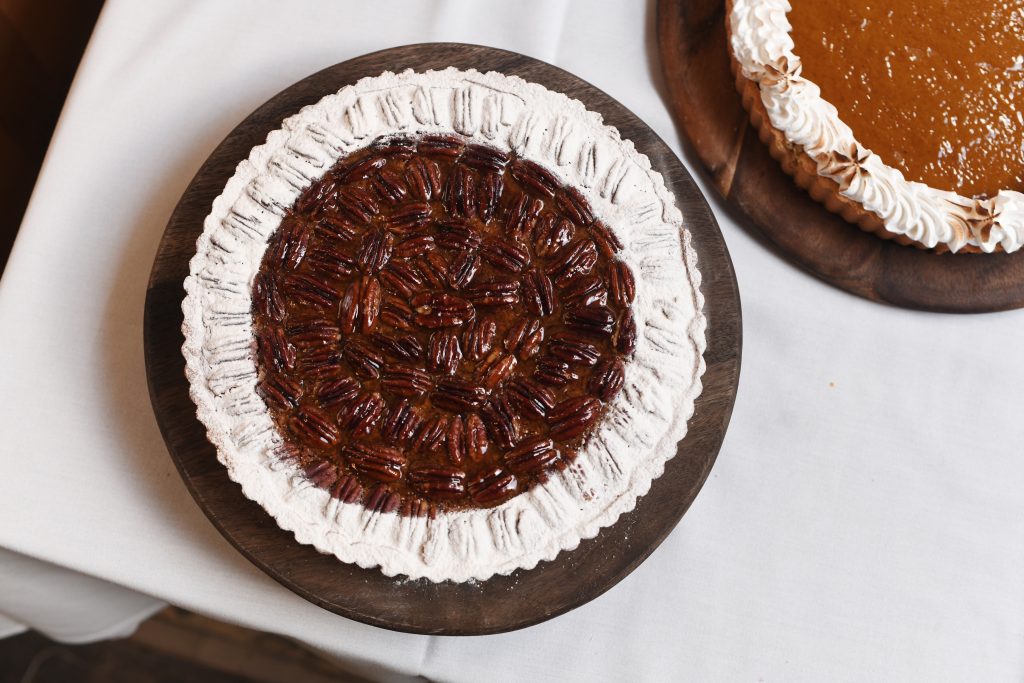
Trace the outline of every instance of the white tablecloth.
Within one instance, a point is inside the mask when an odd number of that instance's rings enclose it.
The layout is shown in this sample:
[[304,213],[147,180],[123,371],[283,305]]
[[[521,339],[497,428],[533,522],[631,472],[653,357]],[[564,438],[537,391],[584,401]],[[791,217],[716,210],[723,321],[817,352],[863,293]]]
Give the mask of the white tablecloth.
[[0,638],[22,632],[29,625],[56,640],[67,642],[87,642],[130,635],[141,621],[166,605],[162,601],[85,574],[5,549],[0,547]]
[[[321,610],[280,587],[236,553],[202,516],[171,465],[150,410],[142,355],[141,323],[147,274],[167,217],[196,169],[232,127],[271,95],[320,68],[381,48],[422,41],[467,41],[515,50],[569,69],[626,104],[682,155],[680,139],[656,87],[651,5],[620,1],[452,2],[201,2],[108,0],[73,87],[0,289],[0,434],[0,546],[213,616],[302,639],[380,676],[422,675],[436,680],[1019,680],[1024,674],[1024,425],[1022,414],[1024,312],[961,317],[918,313],[879,306],[842,293],[798,271],[757,243],[707,191],[735,260],[744,306],[744,364],[731,428],[712,476],[683,522],[649,560],[610,593],[565,616],[518,633],[482,638],[417,637],[366,627]],[[0,613],[26,624],[47,610],[44,590],[35,611],[18,602],[24,591],[0,591]],[[95,622],[82,618],[80,636],[96,632]]]

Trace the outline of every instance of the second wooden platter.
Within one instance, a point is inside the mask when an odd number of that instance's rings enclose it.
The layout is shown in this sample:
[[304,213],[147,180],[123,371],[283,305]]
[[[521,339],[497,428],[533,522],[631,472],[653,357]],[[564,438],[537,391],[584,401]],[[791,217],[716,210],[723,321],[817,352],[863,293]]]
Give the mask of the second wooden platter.
[[730,71],[725,30],[725,0],[657,0],[657,25],[659,50],[672,110],[681,128],[712,177],[716,188],[725,200],[748,218],[748,224],[788,259],[827,282],[868,299],[908,308],[945,312],[985,312],[1024,307],[1024,251],[1013,254],[938,254],[890,242],[865,232],[831,213],[797,186],[772,157],[748,121]]
[[[454,635],[495,633],[528,626],[564,613],[602,594],[636,568],[666,538],[695,498],[715,460],[731,415],[739,375],[741,326],[738,291],[727,249],[706,201],[678,159],[662,141],[630,111],[593,86],[551,65],[512,52],[460,44],[423,44],[385,50],[335,65],[291,86],[258,109],[230,133],[199,170],[172,215],[156,256],[147,293],[144,323],[146,365],[152,404],[167,447],[193,497],[215,526],[242,554],[280,583],[319,606],[358,621],[399,631]],[[206,214],[240,161],[288,116],[347,85],[385,71],[441,69],[450,66],[514,74],[582,101],[647,155],[675,196],[698,256],[708,327],[703,388],[679,451],[635,508],[595,537],[535,568],[477,583],[436,583],[388,578],[378,571],[347,564],[296,541],[229,479],[195,414],[184,373],[182,318],[183,283]]]

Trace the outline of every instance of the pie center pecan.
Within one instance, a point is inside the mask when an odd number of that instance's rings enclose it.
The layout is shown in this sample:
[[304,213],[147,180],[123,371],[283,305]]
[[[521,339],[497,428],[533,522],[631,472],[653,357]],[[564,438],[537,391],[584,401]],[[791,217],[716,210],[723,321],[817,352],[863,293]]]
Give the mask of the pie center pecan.
[[298,198],[271,239],[253,285],[253,313],[260,392],[285,443],[285,448],[311,481],[339,499],[379,511],[413,515],[434,514],[440,509],[488,508],[522,492],[573,460],[624,383],[623,359],[635,351],[636,326],[630,309],[636,286],[631,270],[616,255],[620,242],[595,216],[582,194],[536,163],[452,136],[383,137],[340,161]]

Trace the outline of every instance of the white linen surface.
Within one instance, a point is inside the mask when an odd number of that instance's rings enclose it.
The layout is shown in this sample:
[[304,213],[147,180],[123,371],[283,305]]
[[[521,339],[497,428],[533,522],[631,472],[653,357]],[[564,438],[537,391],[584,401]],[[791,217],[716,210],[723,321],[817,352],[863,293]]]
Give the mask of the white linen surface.
[[[144,292],[154,252],[172,208],[201,163],[231,128],[270,96],[316,70],[370,51],[420,41],[465,41],[516,50],[573,71],[628,106],[682,155],[681,142],[657,88],[652,6],[636,1],[430,2],[333,2],[108,0],[73,87],[0,289],[0,396],[0,546],[230,621],[303,639],[378,677],[397,679],[418,674],[434,680],[1019,680],[1024,674],[1024,422],[1022,415],[1024,312],[977,316],[923,314],[876,305],[840,292],[800,272],[755,241],[717,201],[692,158],[683,157],[707,192],[733,255],[744,303],[744,368],[730,431],[711,477],[683,522],[651,558],[611,592],[572,613],[518,633],[478,638],[419,637],[375,629],[330,614],[288,592],[240,557],[204,518],[175,472],[158,432],[147,395],[141,337]],[[0,614],[14,603],[0,590]],[[14,620],[32,623],[23,608]]]
[[164,602],[108,582],[53,564],[0,548],[0,638],[23,631],[27,624],[56,640],[73,643],[128,636],[135,630],[140,622],[165,606]]

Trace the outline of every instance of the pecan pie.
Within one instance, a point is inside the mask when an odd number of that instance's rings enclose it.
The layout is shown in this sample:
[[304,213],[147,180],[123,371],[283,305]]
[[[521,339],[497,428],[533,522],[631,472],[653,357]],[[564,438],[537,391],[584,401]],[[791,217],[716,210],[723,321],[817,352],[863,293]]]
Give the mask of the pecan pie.
[[437,514],[440,509],[492,506],[528,488],[553,469],[567,466],[624,383],[624,362],[636,346],[636,327],[630,309],[635,291],[634,274],[616,255],[623,245],[596,219],[586,199],[541,166],[489,146],[466,143],[460,136],[383,137],[337,163],[326,175],[301,194],[270,241],[254,285],[253,310],[260,376],[257,387],[296,461],[314,482],[343,500],[402,514]]
[[186,284],[184,353],[197,411],[232,478],[299,540],[347,561],[413,577],[461,581],[528,568],[593,535],[635,504],[675,451],[700,388],[704,329],[695,259],[672,197],[645,157],[579,103],[518,78],[453,70],[382,75],[343,89],[288,120],[242,163],[207,217]]
[[1024,0],[979,1],[914,0],[882,2],[863,0],[729,0],[728,24],[732,62],[745,107],[773,155],[815,199],[864,229],[905,244],[941,251],[968,252],[1016,251],[1024,239],[1024,118],[1020,106],[1024,92]]

